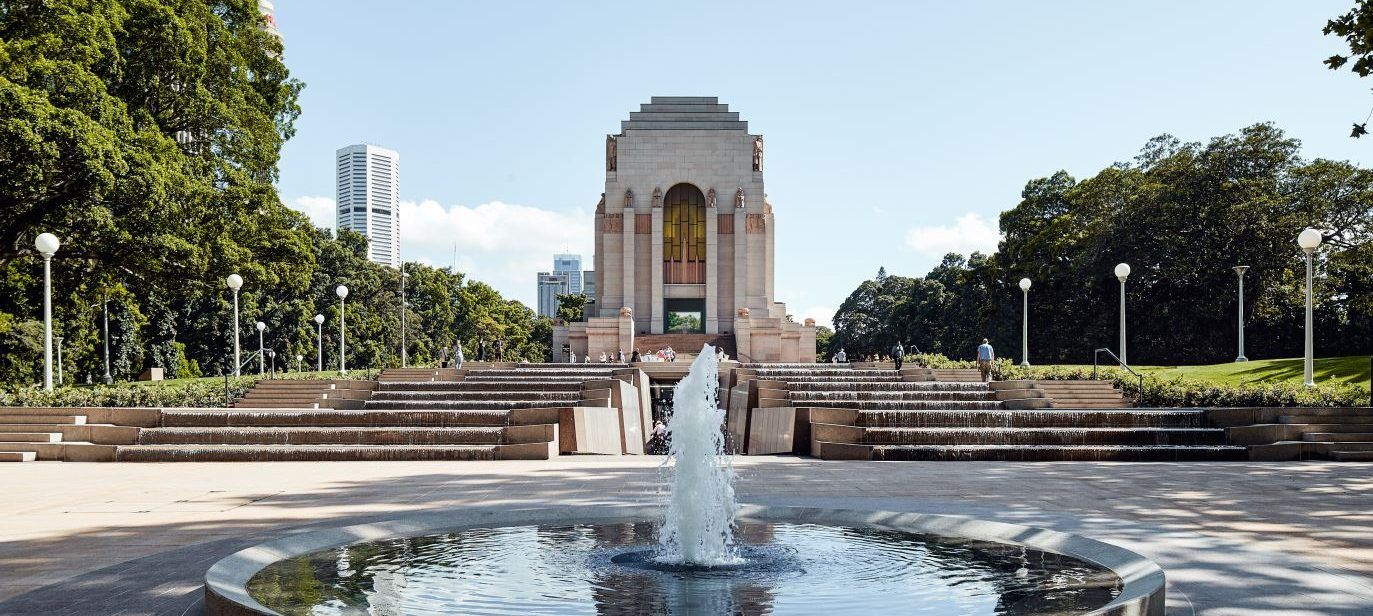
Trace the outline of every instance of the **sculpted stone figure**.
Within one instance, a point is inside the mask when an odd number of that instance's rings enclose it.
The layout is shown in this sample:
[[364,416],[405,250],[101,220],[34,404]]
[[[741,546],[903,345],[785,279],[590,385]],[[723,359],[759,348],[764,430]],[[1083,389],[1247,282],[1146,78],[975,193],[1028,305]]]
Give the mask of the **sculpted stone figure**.
[[737,313],[739,317],[750,317],[750,309],[746,307],[742,307],[738,309]]
[[617,171],[617,138],[613,135],[607,135],[606,142],[606,171]]
[[620,309],[619,313],[621,317],[630,317],[634,314],[632,308],[626,306]]
[[763,138],[760,136],[754,136],[753,141],[753,161],[752,170],[756,172],[761,172],[763,169]]
[[606,200],[604,191],[601,195],[595,210],[597,214],[598,213],[605,213]]
[[661,207],[662,203],[662,192],[660,187],[656,187],[652,195],[652,200],[651,204],[653,208],[657,208]]
[[708,190],[707,197],[707,207],[711,208],[715,208],[717,205],[717,201],[716,192],[713,187]]
[[632,189],[626,189],[624,197],[624,209],[632,209],[634,205],[634,197]]
[[745,207],[745,193],[743,187],[738,187],[735,196],[735,207],[741,209]]

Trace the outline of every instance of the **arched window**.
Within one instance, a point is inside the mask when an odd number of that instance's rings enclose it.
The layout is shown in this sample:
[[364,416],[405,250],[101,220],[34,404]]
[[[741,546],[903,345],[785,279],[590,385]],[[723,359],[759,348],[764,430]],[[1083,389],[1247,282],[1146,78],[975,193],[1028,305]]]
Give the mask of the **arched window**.
[[705,284],[706,238],[706,215],[705,196],[696,186],[683,183],[671,187],[663,199],[664,217],[663,239],[664,279],[667,284]]

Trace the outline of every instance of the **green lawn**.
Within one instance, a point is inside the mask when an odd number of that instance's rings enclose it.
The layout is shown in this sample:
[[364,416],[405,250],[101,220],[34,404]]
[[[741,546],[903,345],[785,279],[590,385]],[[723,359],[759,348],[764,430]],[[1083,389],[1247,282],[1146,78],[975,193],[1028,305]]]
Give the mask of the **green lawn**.
[[[1256,360],[1240,363],[1230,362],[1221,364],[1194,366],[1135,366],[1136,371],[1166,379],[1177,378],[1226,384],[1267,383],[1287,381],[1301,384],[1303,377],[1303,361],[1300,357],[1288,359]],[[1317,383],[1342,383],[1368,385],[1370,377],[1370,356],[1349,356],[1345,357],[1317,358],[1314,365],[1314,376]]]

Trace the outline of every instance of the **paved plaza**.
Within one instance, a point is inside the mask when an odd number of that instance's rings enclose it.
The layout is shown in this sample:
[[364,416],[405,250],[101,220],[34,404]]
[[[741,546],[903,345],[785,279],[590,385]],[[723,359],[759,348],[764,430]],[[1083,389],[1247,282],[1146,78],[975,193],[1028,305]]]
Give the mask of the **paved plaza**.
[[[35,463],[5,467],[0,513],[6,522],[0,553],[0,614],[200,614],[200,578],[213,561],[248,545],[304,529],[344,525],[442,508],[556,506],[646,502],[659,497],[659,457],[564,457],[548,462],[232,463],[134,464]],[[1169,577],[1169,614],[1248,615],[1373,614],[1373,465],[1324,463],[902,463],[830,462],[792,458],[740,458],[737,463],[740,500],[751,503],[962,514],[1084,534],[1137,551],[1161,564]]]

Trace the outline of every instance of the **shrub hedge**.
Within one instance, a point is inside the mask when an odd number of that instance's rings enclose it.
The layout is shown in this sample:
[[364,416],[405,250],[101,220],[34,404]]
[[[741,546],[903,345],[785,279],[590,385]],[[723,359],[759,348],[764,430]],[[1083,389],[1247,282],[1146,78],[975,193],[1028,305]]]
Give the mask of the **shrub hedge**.
[[[50,393],[38,387],[24,387],[8,391],[0,391],[0,406],[47,407],[201,407],[212,408],[225,407],[229,401],[243,395],[262,378],[255,375],[235,378],[207,378],[161,382],[126,383],[113,385],[79,386],[57,388]],[[308,379],[331,378],[308,372],[279,374],[278,379]],[[369,379],[375,376],[375,372],[349,370],[348,379]]]
[[[1313,387],[1287,382],[1228,385],[1178,378],[1166,379],[1145,375],[1142,384],[1138,377],[1121,368],[1100,368],[1097,378],[1110,381],[1140,406],[1162,407],[1345,407],[1369,405],[1369,387],[1360,385],[1329,383],[1319,383]],[[1031,379],[1038,380],[1080,380],[1093,378],[1092,368],[1083,366],[1018,366],[1005,358],[994,361],[993,374],[997,380]],[[975,361],[951,360],[943,355],[919,354],[909,359],[913,364],[933,368],[976,368]]]

